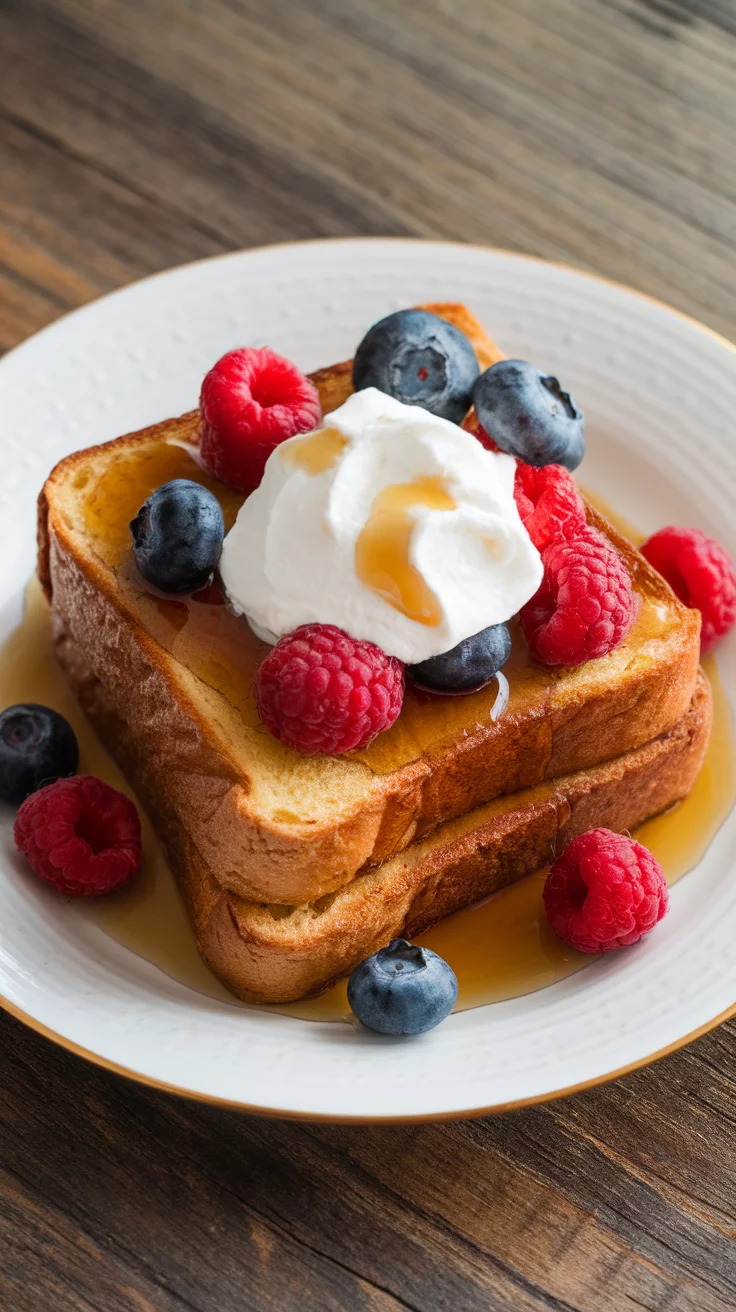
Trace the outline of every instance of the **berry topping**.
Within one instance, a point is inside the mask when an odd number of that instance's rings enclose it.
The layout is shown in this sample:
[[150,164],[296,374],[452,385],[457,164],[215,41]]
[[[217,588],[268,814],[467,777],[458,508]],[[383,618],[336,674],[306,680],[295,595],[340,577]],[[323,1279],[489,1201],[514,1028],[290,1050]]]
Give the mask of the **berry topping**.
[[372,326],[356,350],[353,366],[353,383],[356,391],[374,387],[406,404],[420,406],[432,413],[459,424],[470,407],[473,385],[479,374],[477,358],[469,340],[459,329],[440,317],[424,310],[412,309],[393,313]]
[[31,795],[18,810],[14,830],[15,844],[36,874],[60,893],[70,897],[98,896],[118,889],[136,875],[141,863],[141,825],[136,807],[127,797],[93,776],[81,775],[68,779],[61,779]]
[[539,590],[520,612],[522,624],[534,656],[543,664],[574,666],[609,653],[623,640],[637,616],[638,601],[622,558],[596,529],[588,527],[571,541],[555,542],[542,553],[544,576]]
[[502,360],[487,369],[478,379],[473,390],[473,402],[480,424],[501,449],[534,466],[559,464],[572,471],[580,464],[585,452],[583,416],[570,395],[562,390],[558,381],[527,362],[519,360]]
[[267,347],[235,349],[225,354],[206,375],[201,388],[200,403],[201,416],[200,445],[202,459],[208,471],[227,484],[247,494],[260,484],[268,457],[281,442],[297,434],[315,429],[322,417],[319,396],[314,384],[300,372],[294,364]]
[[553,543],[572,539],[586,529],[585,510],[581,494],[571,474],[560,465],[552,464],[539,468],[519,462],[516,469],[514,494],[519,514],[534,544],[541,553]]
[[457,999],[458,987],[456,976],[448,964],[434,952],[400,939],[395,939],[386,947],[365,959],[353,970],[348,983],[348,1001],[355,1015],[367,1027],[383,1034],[402,1035],[419,1034],[435,1027],[451,1013]]
[[702,616],[701,651],[705,655],[730,629],[736,620],[736,572],[733,562],[721,545],[698,530],[667,527],[654,534],[640,549],[643,555],[666,580],[680,600],[686,605],[700,610]]
[[208,489],[197,483],[186,479],[175,479],[157,488],[146,501],[130,524],[134,556],[141,574],[150,583],[164,592],[178,594],[191,593],[202,588],[208,583],[218,564],[224,536],[224,522],[221,508],[216,498]]
[[652,854],[638,842],[603,827],[586,832],[574,839],[550,867],[543,893],[544,906],[549,924],[555,934],[583,953],[606,952],[631,945],[650,932],[663,917],[668,909],[668,892],[662,869]]
[[16,805],[42,786],[62,776],[74,774],[78,763],[78,746],[74,731],[64,717],[50,708],[35,704],[19,704],[8,707],[0,715],[0,800]]
[[403,664],[368,641],[357,641],[333,625],[307,624],[282,637],[262,663],[256,674],[255,691],[260,717],[269,730],[285,744],[305,754],[339,754],[365,747],[381,732],[389,728],[399,715],[403,703],[404,677]]
[[462,641],[450,650],[407,668],[407,674],[415,684],[431,692],[450,694],[470,693],[483,687],[492,680],[508,659],[511,649],[511,639],[509,631],[505,624],[495,624]]

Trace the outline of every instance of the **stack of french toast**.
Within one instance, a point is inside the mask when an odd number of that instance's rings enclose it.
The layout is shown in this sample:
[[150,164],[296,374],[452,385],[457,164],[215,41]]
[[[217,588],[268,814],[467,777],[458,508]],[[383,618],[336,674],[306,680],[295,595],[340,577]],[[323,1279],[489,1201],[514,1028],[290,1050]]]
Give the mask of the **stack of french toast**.
[[[512,652],[505,669],[510,695],[504,713],[493,719],[495,687],[460,697],[437,697],[409,685],[397,723],[365,749],[339,756],[303,755],[280,742],[259,722],[252,683],[267,646],[231,614],[216,583],[184,601],[147,589],[132,565],[129,523],[148,496],[165,481],[182,477],[202,483],[216,495],[229,529],[244,498],[205,471],[198,457],[199,413],[195,412],[67,457],[48,478],[39,503],[39,574],[52,607],[56,652],[83,708],[134,786],[164,843],[206,961],[235,995],[256,1002],[289,1002],[318,992],[396,936],[414,937],[442,917],[479,901],[547,864],[576,836],[598,826],[628,831],[688,794],[705,754],[711,723],[710,687],[699,669],[700,621],[628,541],[586,501],[587,521],[603,533],[624,561],[640,605],[634,625],[615,651],[573,667],[544,666],[533,660],[521,628],[512,622]],[[426,307],[459,328],[471,342],[483,370],[501,356],[465,307],[445,304]],[[344,404],[353,389],[351,361],[313,374],[324,416]]]

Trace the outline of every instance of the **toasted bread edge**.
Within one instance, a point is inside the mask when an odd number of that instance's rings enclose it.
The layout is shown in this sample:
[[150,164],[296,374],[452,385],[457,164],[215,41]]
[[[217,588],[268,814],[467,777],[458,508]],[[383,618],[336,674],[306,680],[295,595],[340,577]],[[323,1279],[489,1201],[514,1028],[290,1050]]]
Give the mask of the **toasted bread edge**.
[[167,852],[192,921],[199,949],[208,965],[235,995],[250,1002],[289,1002],[319,992],[397,934],[414,937],[447,914],[473,904],[543,866],[575,836],[601,824],[617,831],[629,830],[687,795],[705,757],[713,714],[710,686],[701,670],[688,713],[666,733],[647,744],[603,764],[492,802],[476,812],[438,827],[433,834],[314,904],[288,908],[247,901],[223,888],[176,814],[164,804],[155,771],[140,741],[119,716],[106,688],[92,675],[69,634],[57,634],[59,658],[86,714],[135,784]]

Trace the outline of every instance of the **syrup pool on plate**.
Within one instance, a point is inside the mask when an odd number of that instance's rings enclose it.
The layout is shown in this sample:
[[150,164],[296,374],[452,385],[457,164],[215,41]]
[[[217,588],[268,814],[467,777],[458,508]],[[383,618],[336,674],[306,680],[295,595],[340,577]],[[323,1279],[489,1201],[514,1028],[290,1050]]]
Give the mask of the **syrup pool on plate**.
[[[570,975],[595,960],[575,952],[553,936],[544,917],[541,895],[546,871],[541,871],[498,893],[481,906],[458,912],[422,935],[418,941],[440,953],[453,966],[459,981],[458,1010],[529,993]],[[173,878],[150,822],[142,815],[144,862],[141,874],[129,888],[107,898],[70,905],[70,913],[90,915],[105,933],[179,982],[236,1006],[240,1005],[202,962]],[[706,759],[690,795],[670,811],[641,825],[635,834],[660,860],[670,885],[697,864],[736,799],[736,758],[730,709],[713,655],[703,663],[714,694],[713,728]],[[53,706],[71,721],[80,743],[80,771],[97,775],[130,796],[134,796],[117,766],[97,739],[53,659],[49,609],[36,579],[28,587],[24,619],[0,652],[0,708],[19,701],[33,701]],[[344,980],[316,999],[285,1005],[270,1005],[268,1009],[312,1020],[342,1020],[349,1014]]]

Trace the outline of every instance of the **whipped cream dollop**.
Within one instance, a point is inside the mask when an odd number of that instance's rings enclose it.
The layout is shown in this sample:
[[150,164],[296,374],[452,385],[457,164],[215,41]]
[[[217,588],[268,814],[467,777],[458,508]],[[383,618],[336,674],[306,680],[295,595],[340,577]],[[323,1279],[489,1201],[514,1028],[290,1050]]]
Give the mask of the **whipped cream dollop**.
[[313,432],[286,440],[270,455],[260,487],[245,501],[224,543],[219,569],[231,608],[246,615],[256,632],[272,641],[308,621],[335,624],[357,639],[371,640],[387,653],[413,665],[447,650],[490,625],[508,620],[536,591],[542,579],[542,561],[519,517],[513,494],[515,460],[509,455],[486,451],[471,433],[416,406],[405,405],[372,387],[355,393]]

